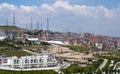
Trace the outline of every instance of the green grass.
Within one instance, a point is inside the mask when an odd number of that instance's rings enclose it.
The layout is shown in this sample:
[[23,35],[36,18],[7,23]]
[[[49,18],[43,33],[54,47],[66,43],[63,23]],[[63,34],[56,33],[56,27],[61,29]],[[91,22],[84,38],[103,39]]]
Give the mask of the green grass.
[[18,33],[22,33],[28,31],[26,29],[20,28],[16,26],[6,25],[2,26],[0,26],[0,29],[5,30],[14,30],[18,32]]
[[[33,52],[35,52],[43,50],[47,50],[48,48],[48,46],[40,45],[29,45],[31,46],[25,46],[21,48],[23,49],[25,49],[29,50]],[[34,50],[33,51],[33,49],[34,49]]]
[[5,51],[0,51],[0,54],[4,54],[8,57],[15,56],[19,57],[29,55],[27,56],[31,55],[33,54],[31,54],[21,50],[7,50]]
[[34,71],[12,71],[4,70],[0,70],[0,74],[57,74],[55,71],[51,70],[46,70]]
[[60,70],[66,74],[69,73],[67,74],[72,73],[76,73],[87,72],[85,73],[91,72],[96,70],[94,66],[90,65],[89,65],[86,67],[80,67],[77,65],[71,65],[70,67],[66,69],[64,69]]
[[21,29],[15,26],[5,25],[4,26],[0,26],[0,29],[9,30],[16,30]]
[[120,57],[116,56],[109,55],[111,56],[103,55],[105,56],[99,55],[93,55],[99,58],[103,58],[111,60],[114,60],[115,62],[120,61]]
[[112,53],[111,54],[116,56],[120,56],[120,51],[116,50],[108,50],[108,53]]
[[75,64],[74,64],[69,67],[65,69],[60,70],[62,71],[66,74],[75,73],[82,73],[82,72],[86,73],[90,73],[96,70],[103,61],[104,60],[100,59],[99,60],[92,64],[87,65],[86,67],[82,67]]
[[67,47],[69,47],[71,50],[84,52],[85,51],[89,51],[89,47],[85,46],[81,46],[71,45],[64,46],[66,45],[62,45],[62,46]]

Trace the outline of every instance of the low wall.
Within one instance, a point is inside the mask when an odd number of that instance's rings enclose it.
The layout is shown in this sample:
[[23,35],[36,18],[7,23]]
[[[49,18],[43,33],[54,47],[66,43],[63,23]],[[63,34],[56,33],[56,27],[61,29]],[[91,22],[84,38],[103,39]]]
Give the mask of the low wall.
[[40,68],[35,68],[23,69],[18,69],[6,67],[0,67],[0,69],[5,70],[6,70],[19,71],[29,71],[42,70],[51,70],[60,69],[60,67],[52,67]]

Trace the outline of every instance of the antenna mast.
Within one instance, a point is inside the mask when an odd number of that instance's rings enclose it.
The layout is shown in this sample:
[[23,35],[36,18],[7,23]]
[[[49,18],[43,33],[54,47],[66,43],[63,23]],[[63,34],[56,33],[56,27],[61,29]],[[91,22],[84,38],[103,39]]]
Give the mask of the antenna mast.
[[6,16],[6,25],[8,25],[8,18]]
[[15,26],[15,10],[13,13],[13,26]]
[[47,31],[49,31],[49,18],[47,16]]
[[31,16],[31,19],[30,30],[33,30],[33,21]]

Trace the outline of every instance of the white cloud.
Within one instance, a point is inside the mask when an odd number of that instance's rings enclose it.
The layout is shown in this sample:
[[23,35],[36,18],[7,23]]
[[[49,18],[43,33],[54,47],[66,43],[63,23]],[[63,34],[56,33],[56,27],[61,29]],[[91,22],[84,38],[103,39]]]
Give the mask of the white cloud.
[[26,12],[31,12],[37,10],[37,6],[26,6],[22,5],[19,7],[21,9],[18,9]]
[[0,10],[8,9],[12,11],[17,9],[17,6],[13,5],[14,4],[2,3],[4,4],[0,4]]
[[42,4],[41,7],[49,10],[56,13],[55,9],[51,6],[46,4]]
[[[57,10],[61,9],[59,10],[61,10],[61,14],[62,12],[61,8],[62,9],[68,10],[68,12],[73,12],[75,15],[80,16],[78,15],[82,16],[80,15],[87,17],[99,18],[100,17],[111,18],[115,16],[116,14],[115,15],[116,10],[110,10],[103,6],[99,6],[95,7],[93,6],[79,5],[72,5],[67,2],[62,0],[59,0],[57,1],[53,4],[49,5],[47,4],[43,4],[41,7],[45,8],[53,12],[59,12]],[[66,14],[65,12],[64,14]]]
[[[45,27],[46,23],[46,18],[47,16],[51,18],[50,21],[51,21],[50,24],[55,25],[54,29],[59,29],[60,31],[60,27],[57,28],[58,25],[62,27],[61,29],[63,30],[63,26],[64,28],[66,23],[66,25],[71,24],[73,24],[72,28],[75,29],[73,28],[77,29],[79,25],[88,24],[87,27],[88,27],[87,29],[90,29],[92,25],[94,28],[98,28],[96,27],[99,26],[99,28],[104,28],[99,24],[108,24],[104,26],[108,27],[108,25],[110,25],[109,27],[113,28],[113,23],[117,25],[116,27],[119,26],[120,22],[119,23],[120,15],[120,6],[117,8],[112,9],[108,9],[105,7],[101,5],[102,6],[93,6],[81,5],[71,4],[68,2],[67,1],[69,0],[57,0],[55,3],[51,4],[43,4],[39,6],[27,6],[23,5],[17,6],[12,4],[4,3],[0,4],[0,19],[1,21],[5,21],[4,17],[5,19],[6,15],[8,15],[9,23],[12,23],[12,14],[15,9],[16,15],[16,23],[22,26],[21,24],[26,25],[24,24],[30,23],[30,19],[31,15],[33,17],[33,21],[35,24],[36,20],[39,20],[44,24]],[[0,22],[0,24],[3,24],[3,22]],[[92,29],[91,31],[93,31],[93,27]],[[91,30],[87,30],[89,31]]]
[[53,4],[54,8],[59,8],[59,7],[69,10],[73,10],[73,7],[67,2],[61,1],[57,1]]

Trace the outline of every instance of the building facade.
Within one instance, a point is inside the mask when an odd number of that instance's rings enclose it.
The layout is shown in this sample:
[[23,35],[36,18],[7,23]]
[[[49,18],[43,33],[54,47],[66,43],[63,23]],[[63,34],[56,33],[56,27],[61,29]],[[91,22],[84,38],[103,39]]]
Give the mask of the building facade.
[[58,63],[56,59],[53,54],[42,54],[35,56],[36,55],[30,56],[25,56],[18,58],[16,56],[10,57],[1,56],[0,59],[0,67],[15,68],[16,70],[16,68],[20,69],[35,68],[42,68],[49,67],[53,67],[57,66]]

